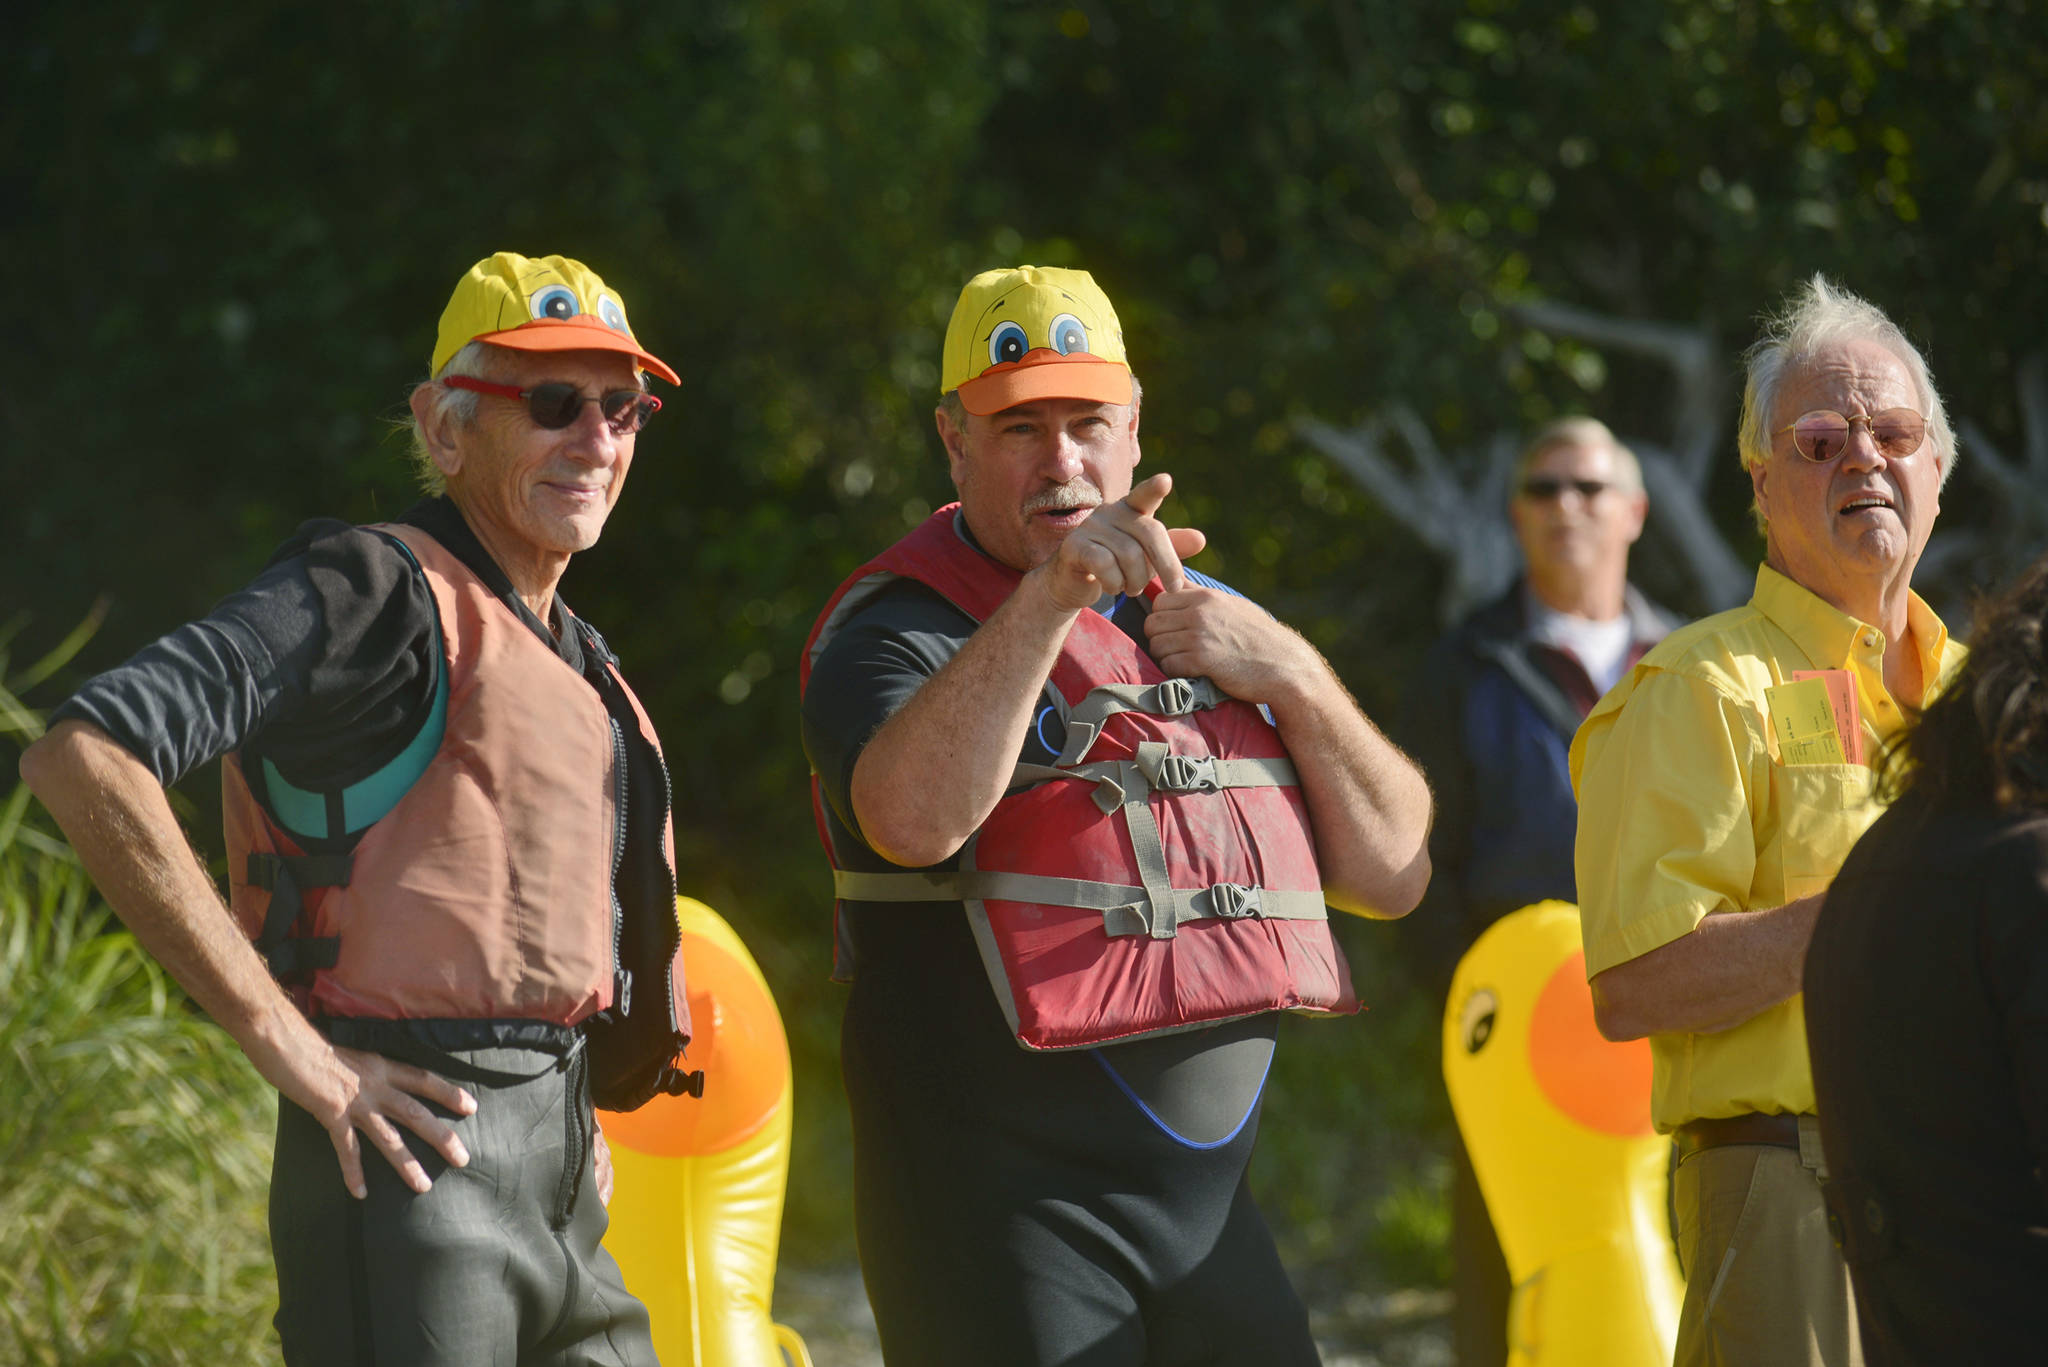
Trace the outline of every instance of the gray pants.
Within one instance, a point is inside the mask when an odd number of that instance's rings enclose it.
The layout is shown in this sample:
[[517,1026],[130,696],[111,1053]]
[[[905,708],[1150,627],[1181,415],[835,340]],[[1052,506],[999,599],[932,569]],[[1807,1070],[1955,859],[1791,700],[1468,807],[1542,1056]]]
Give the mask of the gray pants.
[[471,1155],[468,1166],[457,1170],[401,1128],[434,1184],[428,1194],[414,1194],[366,1140],[363,1161],[369,1196],[360,1202],[346,1192],[328,1133],[297,1105],[281,1100],[270,1203],[270,1228],[279,1285],[278,1327],[286,1362],[295,1367],[638,1367],[656,1363],[645,1309],[623,1286],[616,1262],[599,1246],[609,1220],[594,1190],[589,1104],[576,1069],[562,1068],[546,1053],[512,1047],[457,1051],[454,1058],[482,1072],[456,1079],[477,1098],[476,1114],[450,1120]]

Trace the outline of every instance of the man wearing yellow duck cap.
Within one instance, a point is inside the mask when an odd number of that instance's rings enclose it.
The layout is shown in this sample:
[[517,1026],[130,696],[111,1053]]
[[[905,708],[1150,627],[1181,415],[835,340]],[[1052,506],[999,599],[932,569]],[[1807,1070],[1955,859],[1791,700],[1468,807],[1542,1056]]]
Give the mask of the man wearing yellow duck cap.
[[1404,915],[1427,882],[1428,792],[1418,772],[1375,730],[1313,647],[1255,604],[1182,564],[1206,539],[1156,515],[1173,482],[1163,473],[1134,486],[1141,397],[1114,308],[1087,272],[1026,266],[977,275],[961,294],[945,338],[937,425],[960,497],[849,578],[822,613],[804,659],[803,727],[839,901],[837,970],[852,981],[841,1044],[855,1140],[855,1212],[863,1272],[890,1367],[1316,1363],[1305,1314],[1244,1183],[1280,1010],[1357,1010],[1324,903],[1374,917]]
[[[642,425],[660,406],[642,375],[677,376],[633,337],[620,296],[578,261],[497,253],[461,277],[442,317],[427,379],[411,393],[416,460],[430,496],[386,525],[307,522],[248,587],[78,690],[22,760],[23,776],[56,816],[110,904],[281,1093],[270,1211],[284,1360],[293,1364],[653,1363],[647,1318],[604,1250],[592,1104],[623,1110],[700,1082],[679,1068],[689,1026],[682,982],[670,967],[678,942],[667,778],[656,736],[605,643],[555,592],[572,554],[593,545],[621,491]],[[162,786],[221,756],[231,895],[226,905],[180,835]]]

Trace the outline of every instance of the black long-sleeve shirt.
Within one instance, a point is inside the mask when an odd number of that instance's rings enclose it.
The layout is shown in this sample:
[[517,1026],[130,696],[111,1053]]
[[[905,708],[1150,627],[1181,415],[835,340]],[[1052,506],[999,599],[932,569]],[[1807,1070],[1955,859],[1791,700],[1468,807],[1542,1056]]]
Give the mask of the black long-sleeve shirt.
[[[87,683],[55,710],[52,721],[76,718],[96,724],[139,758],[165,785],[230,751],[254,745],[295,785],[312,790],[346,786],[376,771],[413,739],[431,704],[435,673],[435,605],[429,588],[398,545],[376,532],[328,518],[304,523],[251,583],[221,601],[204,617],[178,628]],[[464,562],[574,669],[584,673],[583,653],[576,631],[550,632],[525,605],[451,502],[443,497],[423,500],[395,520],[424,530]],[[558,597],[550,616],[567,621]]]

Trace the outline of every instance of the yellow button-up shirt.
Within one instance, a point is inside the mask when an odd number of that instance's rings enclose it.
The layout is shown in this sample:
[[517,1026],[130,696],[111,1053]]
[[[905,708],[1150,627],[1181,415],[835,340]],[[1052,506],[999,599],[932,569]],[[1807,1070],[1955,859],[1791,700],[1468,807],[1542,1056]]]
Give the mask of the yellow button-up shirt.
[[[1579,805],[1576,866],[1589,977],[1687,935],[1706,915],[1766,909],[1824,889],[1880,808],[1872,793],[1872,764],[1904,724],[1902,701],[1890,695],[1883,678],[1884,633],[1849,616],[1768,566],[1762,566],[1750,604],[1680,628],[1645,655],[1587,717],[1570,748],[1570,769]],[[1731,1029],[1707,1034],[1654,1034],[1652,1115],[1659,1128],[1746,1112],[1811,1112],[1815,1105],[1800,995]],[[1782,764],[1766,705],[1765,689],[1792,681],[1795,670],[1845,669],[1857,686],[1865,764]],[[1925,679],[1945,686],[1965,654],[1924,601],[1913,594],[1907,613]]]

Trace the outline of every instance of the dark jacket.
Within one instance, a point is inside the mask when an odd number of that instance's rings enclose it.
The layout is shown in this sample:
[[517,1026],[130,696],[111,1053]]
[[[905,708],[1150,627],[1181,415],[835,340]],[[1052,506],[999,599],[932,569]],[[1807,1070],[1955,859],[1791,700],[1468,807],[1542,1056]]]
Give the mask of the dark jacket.
[[[1410,943],[1420,966],[1442,985],[1473,940],[1500,915],[1543,899],[1577,900],[1573,860],[1577,808],[1566,762],[1573,733],[1599,697],[1586,671],[1571,654],[1536,643],[1527,635],[1525,582],[1518,579],[1502,597],[1474,612],[1434,646],[1410,690],[1399,739],[1428,776],[1437,804],[1429,845],[1434,875],[1424,901],[1413,917]],[[1632,624],[1631,664],[1670,631],[1671,619],[1630,585],[1624,609]]]
[[1935,804],[1911,792],[1877,821],[1854,847],[1827,893],[1805,960],[1804,1006],[1822,1140],[1831,1173],[1825,1195],[1855,1286],[1865,1359],[1872,1366],[2040,1362],[2048,1339],[2048,1202],[2041,1176],[2048,1159],[2048,814]]

